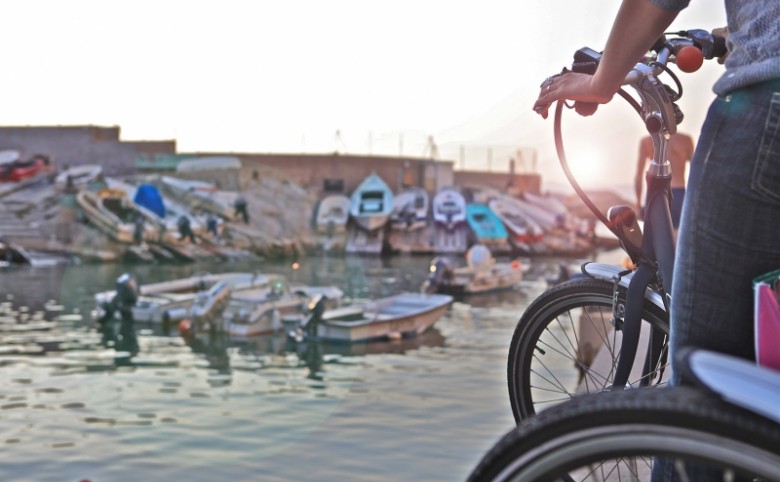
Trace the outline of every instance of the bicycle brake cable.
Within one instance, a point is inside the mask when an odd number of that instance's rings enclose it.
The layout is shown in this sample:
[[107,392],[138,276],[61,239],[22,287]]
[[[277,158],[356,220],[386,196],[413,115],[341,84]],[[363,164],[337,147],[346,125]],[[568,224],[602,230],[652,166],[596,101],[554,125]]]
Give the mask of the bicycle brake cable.
[[[558,100],[556,104],[554,123],[554,135],[557,154],[565,175],[577,194],[587,207],[597,218],[601,222],[619,239],[623,241],[622,236],[608,219],[591,200],[580,186],[570,169],[565,152],[562,139],[561,123],[563,106],[568,104],[563,100]],[[617,93],[622,97],[641,115],[642,109],[639,103],[622,88]],[[639,246],[641,254],[639,261],[647,262],[652,264],[653,262]]]

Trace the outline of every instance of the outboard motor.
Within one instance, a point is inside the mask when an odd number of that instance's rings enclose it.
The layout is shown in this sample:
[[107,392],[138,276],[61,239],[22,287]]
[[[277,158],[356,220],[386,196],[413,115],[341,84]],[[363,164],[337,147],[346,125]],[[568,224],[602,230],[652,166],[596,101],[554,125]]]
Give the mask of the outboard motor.
[[451,261],[445,257],[435,257],[430,264],[430,273],[423,286],[423,291],[427,293],[433,293],[437,291],[440,285],[450,283],[453,276],[453,267]]
[[102,325],[114,318],[114,314],[119,310],[123,322],[128,321],[132,322],[133,320],[131,309],[138,300],[139,290],[136,279],[131,275],[126,273],[116,279],[115,289],[116,293],[109,301],[103,302],[100,306],[100,315],[98,322]]
[[118,278],[116,282],[116,294],[112,303],[120,312],[122,324],[124,325],[128,324],[132,325],[134,321],[132,313],[132,308],[138,300],[139,292],[140,291],[136,280],[132,275],[125,273]]
[[120,306],[132,307],[137,302],[139,294],[139,289],[137,281],[132,275],[125,273],[118,278],[116,282],[116,293],[117,300]]
[[301,328],[306,335],[313,337],[317,335],[317,325],[321,320],[324,312],[327,299],[324,295],[318,295],[313,298],[308,307],[308,312],[301,324]]

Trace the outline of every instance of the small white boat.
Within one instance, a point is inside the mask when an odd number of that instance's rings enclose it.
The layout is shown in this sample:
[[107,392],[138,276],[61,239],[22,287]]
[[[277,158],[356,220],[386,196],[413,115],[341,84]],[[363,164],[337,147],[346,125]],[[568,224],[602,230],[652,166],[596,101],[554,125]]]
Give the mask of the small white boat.
[[460,191],[452,186],[439,190],[433,198],[432,209],[434,222],[450,231],[466,222],[466,200]]
[[155,218],[154,223],[165,227],[165,233],[169,241],[179,237],[179,225],[181,217],[186,217],[189,222],[191,231],[196,234],[202,234],[206,232],[205,219],[192,215],[186,207],[161,194],[154,185],[146,184],[139,185],[114,178],[104,178],[109,188],[118,192],[124,192],[128,199],[136,205],[147,209]]
[[559,217],[556,213],[541,206],[522,199],[511,198],[511,201],[515,203],[524,213],[538,224],[543,230],[547,231],[562,225],[564,219]]
[[582,220],[572,214],[562,199],[552,194],[542,195],[538,195],[526,192],[523,196],[526,201],[542,209],[551,213],[555,216],[555,221],[556,227],[569,231],[578,231],[581,226]]
[[164,192],[190,209],[210,212],[228,220],[232,220],[236,217],[234,203],[238,196],[236,192],[221,191],[214,184],[193,180],[186,180],[168,176],[160,176],[156,182]]
[[217,329],[231,336],[246,337],[274,333],[283,328],[283,319],[289,317],[297,318],[303,312],[311,299],[316,296],[322,296],[327,300],[325,305],[336,308],[344,295],[341,289],[331,286],[313,286],[289,283],[283,275],[267,274],[250,289],[234,290]]
[[143,220],[143,231],[142,236],[143,240],[158,241],[160,234],[160,225],[158,221],[158,217],[147,209],[137,205],[127,198],[123,192],[106,189],[97,192],[83,190],[79,191],[76,198],[88,221],[95,227],[116,241],[127,244],[135,244],[134,235],[136,228],[136,223],[139,218]]
[[374,340],[397,339],[419,335],[431,327],[447,310],[454,299],[448,295],[412,293],[402,293],[357,305],[329,310],[325,310],[316,326],[317,339],[341,342],[365,342]]
[[10,243],[6,243],[0,242],[0,267],[6,268],[14,264],[23,264],[38,267],[53,266],[66,263],[67,259],[52,256],[28,250],[22,246]]
[[473,295],[511,289],[517,286],[523,279],[523,274],[527,267],[518,259],[505,263],[496,262],[488,248],[482,245],[474,245],[467,253],[467,267],[454,267],[447,258],[437,257],[431,262],[429,278],[423,283],[423,291],[431,293],[442,293],[458,297],[468,295]]
[[[160,323],[164,321],[178,321],[188,316],[190,308],[200,293],[207,292],[218,283],[224,283],[234,292],[250,288],[256,283],[263,283],[263,276],[254,273],[232,272],[216,274],[204,273],[184,278],[140,285],[137,301],[131,309],[135,321],[154,323]],[[110,302],[116,294],[116,290],[107,290],[94,295],[96,309],[95,316],[100,319],[104,312],[105,304]],[[202,299],[201,304],[207,304]]]
[[102,166],[94,164],[85,164],[68,168],[57,175],[55,179],[55,186],[62,191],[68,184],[70,182],[73,187],[80,188],[85,186],[99,177],[102,173]]
[[417,187],[412,187],[401,191],[394,198],[393,208],[389,220],[391,229],[398,230],[412,231],[424,228],[428,223],[429,201],[429,195],[423,188]]
[[385,226],[388,221],[393,205],[393,193],[387,184],[376,174],[372,173],[366,178],[363,181],[353,193],[350,198],[350,214],[353,220],[360,226],[367,231],[375,231]]
[[315,224],[317,232],[324,234],[335,234],[344,232],[349,218],[350,199],[346,195],[340,194],[331,194],[322,198],[317,205]]

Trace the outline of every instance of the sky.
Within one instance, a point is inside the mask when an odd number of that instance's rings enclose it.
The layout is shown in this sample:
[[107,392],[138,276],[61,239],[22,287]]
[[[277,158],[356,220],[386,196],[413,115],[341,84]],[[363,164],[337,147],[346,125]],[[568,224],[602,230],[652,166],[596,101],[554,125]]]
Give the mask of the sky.
[[[6,63],[0,89],[0,125],[119,125],[123,141],[175,139],[180,152],[291,152],[429,156],[431,138],[441,159],[452,160],[457,168],[507,172],[510,159],[521,149],[518,169],[539,172],[550,186],[564,179],[554,151],[551,119],[543,120],[530,110],[542,80],[571,62],[573,52],[584,45],[601,51],[620,3],[616,0],[489,0],[464,2],[429,0],[0,0],[2,60]],[[631,183],[643,124],[624,102],[614,101],[587,120],[564,118],[564,133],[571,162],[584,184]],[[722,66],[714,62],[683,78],[685,94],[680,104],[687,117],[681,127],[696,138]],[[726,25],[721,0],[693,0],[672,25],[672,29],[711,28]]]

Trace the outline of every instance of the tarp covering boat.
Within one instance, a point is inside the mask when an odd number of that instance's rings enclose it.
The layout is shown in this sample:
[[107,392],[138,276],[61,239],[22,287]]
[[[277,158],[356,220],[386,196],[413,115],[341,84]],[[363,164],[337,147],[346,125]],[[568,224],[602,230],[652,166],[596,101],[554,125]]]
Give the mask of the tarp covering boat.
[[138,187],[133,201],[137,204],[143,206],[159,216],[160,218],[164,218],[166,214],[166,210],[163,199],[156,186],[148,184],[141,184]]

